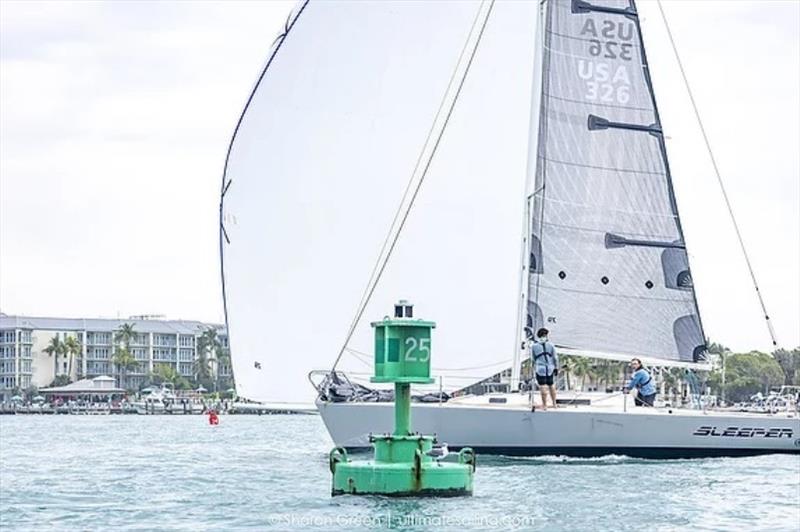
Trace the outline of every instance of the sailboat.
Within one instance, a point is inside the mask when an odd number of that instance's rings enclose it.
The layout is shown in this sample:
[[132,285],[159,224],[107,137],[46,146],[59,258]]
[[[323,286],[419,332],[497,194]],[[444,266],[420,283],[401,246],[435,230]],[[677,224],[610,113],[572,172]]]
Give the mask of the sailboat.
[[[438,322],[432,346],[437,383],[412,409],[414,427],[456,448],[470,446],[480,453],[592,456],[619,454],[656,458],[800,452],[800,420],[795,412],[748,414],[676,407],[633,408],[623,394],[573,394],[560,409],[532,409],[531,394],[520,390],[520,373],[533,330],[547,326],[560,354],[615,360],[638,358],[650,365],[709,370],[708,353],[637,8],[633,0],[547,0],[528,3],[462,2],[420,3],[300,2],[275,42],[237,125],[227,155],[220,200],[220,245],[224,299],[238,395],[272,404],[314,402],[335,444],[347,448],[369,447],[369,434],[391,430],[393,404],[385,392],[361,385],[371,366],[369,319],[381,318],[398,297],[413,297],[419,316]],[[510,368],[506,389],[494,393],[446,395],[506,369]]]

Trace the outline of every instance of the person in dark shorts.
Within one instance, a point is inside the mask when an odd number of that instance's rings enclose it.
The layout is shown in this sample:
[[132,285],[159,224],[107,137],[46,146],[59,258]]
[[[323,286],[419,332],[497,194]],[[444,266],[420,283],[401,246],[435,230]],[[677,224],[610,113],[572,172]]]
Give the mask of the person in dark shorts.
[[549,331],[545,328],[540,328],[536,334],[537,340],[531,345],[532,359],[532,364],[537,383],[539,386],[542,402],[542,409],[546,411],[547,405],[547,400],[548,390],[554,408],[556,405],[556,393],[555,378],[558,372],[558,357],[554,345],[548,341]]
[[631,389],[636,388],[637,392],[635,399],[635,405],[640,406],[653,407],[656,396],[656,388],[651,375],[643,366],[640,359],[635,358],[631,361],[630,366],[634,372],[629,383],[624,389],[624,393],[628,393]]

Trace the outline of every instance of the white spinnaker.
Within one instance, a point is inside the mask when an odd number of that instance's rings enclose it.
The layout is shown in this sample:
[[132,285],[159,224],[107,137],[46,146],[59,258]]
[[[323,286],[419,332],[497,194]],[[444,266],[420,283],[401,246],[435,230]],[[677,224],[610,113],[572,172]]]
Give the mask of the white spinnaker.
[[[315,396],[305,377],[310,370],[329,368],[344,338],[367,279],[478,8],[478,2],[406,3],[310,3],[301,11],[260,82],[233,141],[225,178],[231,182],[224,197],[223,220],[229,241],[222,244],[227,316],[238,394],[250,399],[266,401],[309,401]],[[518,274],[517,260],[522,212],[518,206],[524,183],[530,79],[532,50],[535,7],[525,4],[496,5],[461,96],[430,171],[382,279],[349,346],[371,355],[373,334],[367,322],[383,317],[400,296],[415,301],[417,315],[439,323],[432,342],[435,368],[482,368],[460,371],[471,379],[484,377],[510,361]],[[372,362],[345,354],[339,369],[370,372]],[[448,379],[447,387],[457,387],[465,383]]]

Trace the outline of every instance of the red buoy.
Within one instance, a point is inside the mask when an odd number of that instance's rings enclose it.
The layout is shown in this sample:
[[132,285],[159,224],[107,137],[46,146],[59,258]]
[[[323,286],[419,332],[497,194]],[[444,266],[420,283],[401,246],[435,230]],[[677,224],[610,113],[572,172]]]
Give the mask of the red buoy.
[[209,411],[209,424],[212,425],[218,425],[219,423],[219,419],[218,415],[215,410],[214,411],[213,409]]

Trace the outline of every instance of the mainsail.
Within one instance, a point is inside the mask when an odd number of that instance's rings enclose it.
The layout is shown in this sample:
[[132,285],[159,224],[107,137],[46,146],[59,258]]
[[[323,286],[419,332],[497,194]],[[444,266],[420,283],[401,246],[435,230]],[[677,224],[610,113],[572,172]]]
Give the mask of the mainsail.
[[550,0],[546,9],[536,171],[530,198],[529,282],[526,331],[529,335],[541,326],[549,328],[553,340],[568,351],[614,357],[639,356],[661,360],[693,363],[705,360],[706,344],[699,315],[661,127],[635,4],[627,0]]

